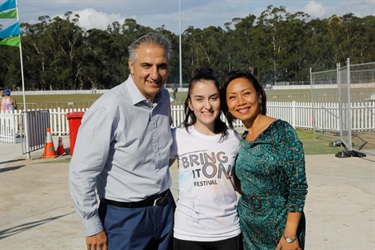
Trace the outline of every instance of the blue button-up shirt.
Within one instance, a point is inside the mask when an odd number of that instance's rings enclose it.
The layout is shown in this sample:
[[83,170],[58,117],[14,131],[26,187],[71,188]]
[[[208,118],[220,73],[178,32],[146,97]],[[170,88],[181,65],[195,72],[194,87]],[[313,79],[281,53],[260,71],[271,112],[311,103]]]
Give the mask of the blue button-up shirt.
[[154,105],[141,94],[130,76],[125,82],[108,91],[95,102],[84,114],[75,143],[74,153],[71,160],[69,177],[70,181],[70,191],[77,211],[83,222],[87,236],[96,234],[103,230],[102,224],[99,218],[97,207],[98,202],[97,195],[106,199],[125,202],[135,202],[143,200],[149,196],[166,191],[171,185],[171,178],[168,165],[169,161],[170,148],[172,141],[170,125],[172,121],[171,117],[170,100],[168,91],[164,87],[156,97]]

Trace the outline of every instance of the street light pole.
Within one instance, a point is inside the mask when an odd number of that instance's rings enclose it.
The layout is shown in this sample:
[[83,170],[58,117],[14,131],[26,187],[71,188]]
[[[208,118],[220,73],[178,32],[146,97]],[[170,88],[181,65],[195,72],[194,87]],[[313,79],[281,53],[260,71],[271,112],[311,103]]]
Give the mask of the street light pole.
[[181,0],[179,0],[179,78],[180,88],[182,88],[182,56],[181,35]]

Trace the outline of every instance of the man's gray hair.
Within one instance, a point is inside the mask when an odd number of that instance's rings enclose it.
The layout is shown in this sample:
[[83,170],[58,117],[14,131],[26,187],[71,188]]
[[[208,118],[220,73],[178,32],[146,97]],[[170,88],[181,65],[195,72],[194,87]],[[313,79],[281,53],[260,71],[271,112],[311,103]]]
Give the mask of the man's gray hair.
[[149,32],[139,37],[128,46],[129,56],[129,60],[133,63],[137,60],[138,56],[136,49],[140,47],[141,45],[146,44],[150,44],[157,45],[163,48],[164,48],[165,51],[167,55],[168,62],[169,62],[172,54],[172,46],[170,40],[163,35],[159,33],[155,32]]

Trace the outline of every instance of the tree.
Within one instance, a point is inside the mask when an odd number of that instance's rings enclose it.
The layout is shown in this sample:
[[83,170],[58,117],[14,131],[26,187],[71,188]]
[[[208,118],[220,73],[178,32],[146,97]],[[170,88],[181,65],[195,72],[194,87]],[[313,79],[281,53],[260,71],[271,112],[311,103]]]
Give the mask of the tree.
[[[249,15],[244,18],[236,17],[224,24],[224,28],[212,26],[202,29],[189,27],[182,33],[182,74],[183,82],[188,82],[194,69],[203,66],[210,66],[221,76],[229,71],[241,69],[252,71],[263,84],[281,82],[299,83],[308,81],[310,67],[317,71],[334,69],[337,62],[344,62],[349,57],[353,63],[375,62],[375,54],[370,52],[375,51],[375,19],[373,15],[360,18],[351,13],[324,19],[309,19],[308,15],[302,12],[289,13],[284,6],[276,7],[269,5],[259,16]],[[113,22],[104,30],[94,29],[86,30],[78,26],[79,16],[69,11],[62,17],[56,17],[52,19],[48,16],[41,16],[36,24],[21,23],[25,89],[73,89],[110,88],[124,81],[129,75],[127,46],[140,35],[153,30],[149,27],[140,25],[132,18],[125,19],[123,23]],[[0,46],[0,85],[12,88],[21,86],[20,60],[18,47]],[[154,30],[164,34],[171,40],[175,53],[170,62],[169,82],[177,82],[179,78],[178,36],[167,30],[164,25]]]

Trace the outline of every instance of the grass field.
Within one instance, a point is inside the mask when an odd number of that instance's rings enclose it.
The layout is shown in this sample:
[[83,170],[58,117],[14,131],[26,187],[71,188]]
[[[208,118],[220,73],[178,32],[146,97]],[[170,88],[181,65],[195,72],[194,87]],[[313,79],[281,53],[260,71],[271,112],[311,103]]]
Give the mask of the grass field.
[[[59,107],[63,108],[72,107],[88,107],[102,94],[71,94],[69,95],[26,95],[26,101],[28,108],[51,108]],[[302,102],[338,102],[337,89],[316,89],[312,93],[310,89],[277,90],[272,90],[266,90],[266,92],[268,101],[273,102],[289,102],[293,101]],[[366,101],[370,96],[375,94],[375,88],[352,88],[351,90],[350,97],[353,102],[359,102]],[[185,92],[178,92],[176,100],[173,104],[182,104],[188,94]],[[23,109],[23,97],[17,94],[14,98],[15,98],[20,108]]]
[[[92,103],[102,95],[100,94],[73,94],[69,95],[30,95],[26,96],[26,101],[28,108],[41,109],[58,108],[85,108],[91,106]],[[311,130],[297,130],[298,135],[304,145],[305,153],[310,155],[313,154],[334,154],[345,149],[342,147],[329,147],[329,143],[334,139],[322,136],[320,137],[314,138],[314,132]],[[310,102],[311,90],[305,90],[297,89],[295,90],[267,90],[268,101],[283,101],[287,102],[294,101],[301,101]],[[364,149],[375,150],[375,136],[373,132],[353,135],[353,141],[357,148],[366,143]],[[324,100],[327,102],[337,102],[337,90],[331,89],[323,89],[318,91],[314,91],[316,99],[320,96],[320,100]],[[351,96],[356,98],[359,100],[364,100],[374,93],[374,89],[369,88],[363,89],[353,89],[351,92]],[[186,97],[187,93],[182,92],[178,92],[176,100],[173,104],[182,104]],[[23,101],[22,96],[14,96],[18,104],[19,109],[23,109]]]
[[[312,91],[309,89],[301,89],[281,90],[277,90],[269,89],[265,91],[267,95],[267,100],[271,102],[289,102],[293,101],[302,102],[312,102],[310,101],[319,102],[327,102],[329,103],[338,101],[338,89],[315,89]],[[364,101],[372,96],[370,95],[375,95],[375,88],[351,88],[350,95],[352,102],[360,102]],[[186,97],[187,93],[177,93],[177,100],[180,104]]]
[[[335,154],[346,149],[342,146],[336,147],[330,147],[329,144],[333,141],[341,139],[339,136],[332,136],[331,138],[322,136],[317,136],[314,140],[314,132],[311,130],[299,130],[298,128],[297,132],[298,136],[302,142],[306,155],[329,154]],[[375,154],[375,132],[369,132],[367,133],[353,133],[352,138],[353,150],[359,150],[374,151]]]
[[[100,94],[71,94],[69,95],[27,95],[25,96],[27,108],[30,109],[41,109],[58,108],[56,107],[65,108],[70,108],[68,107],[77,108],[86,108],[90,106],[96,100],[102,95]],[[23,97],[18,95],[13,97],[17,100],[18,109],[23,109]]]

